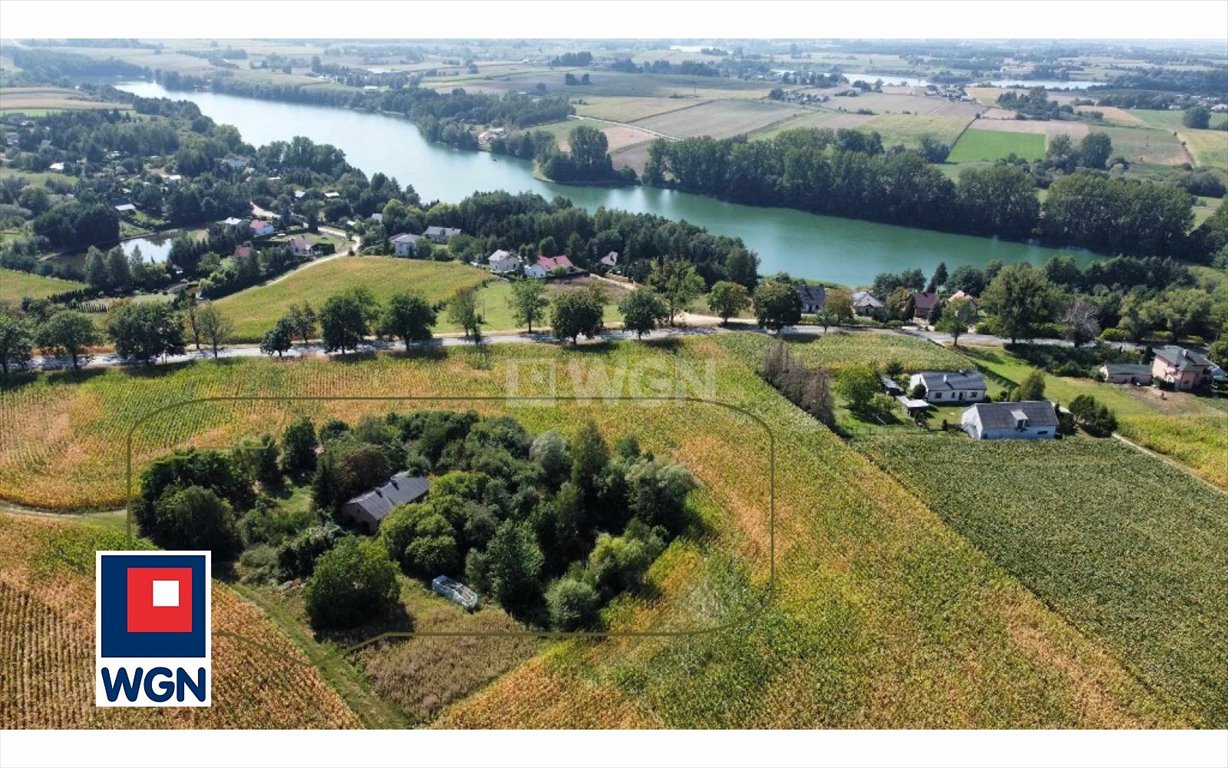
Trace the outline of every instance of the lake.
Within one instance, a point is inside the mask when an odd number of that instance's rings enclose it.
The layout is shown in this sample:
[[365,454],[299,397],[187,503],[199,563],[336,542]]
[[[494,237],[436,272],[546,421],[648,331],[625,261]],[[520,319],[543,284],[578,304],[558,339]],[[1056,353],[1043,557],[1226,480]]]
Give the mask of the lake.
[[130,257],[138,247],[144,261],[161,263],[167,261],[172,245],[173,237],[168,235],[155,235],[127,240],[121,243],[121,248],[126,256]]
[[1085,251],[1063,251],[1032,245],[816,215],[790,209],[755,207],[724,202],[700,195],[645,187],[576,187],[544,182],[532,177],[532,163],[490,153],[459,150],[426,141],[412,123],[402,118],[331,107],[278,102],[207,92],[172,92],[153,82],[130,82],[116,86],[140,96],[191,100],[214,121],[236,126],[246,142],[258,145],[303,135],[318,143],[332,144],[344,151],[348,161],[368,174],[379,171],[415,188],[424,201],[457,202],[476,191],[536,192],[550,199],[560,195],[589,210],[604,207],[654,214],[695,224],[715,233],[739,237],[761,257],[761,273],[784,271],[797,276],[854,286],[869,283],[878,272],[921,268],[928,276],[940,261],[952,271],[963,264],[980,265],[990,261],[1042,263],[1059,252],[1071,253],[1082,266],[1096,257]]

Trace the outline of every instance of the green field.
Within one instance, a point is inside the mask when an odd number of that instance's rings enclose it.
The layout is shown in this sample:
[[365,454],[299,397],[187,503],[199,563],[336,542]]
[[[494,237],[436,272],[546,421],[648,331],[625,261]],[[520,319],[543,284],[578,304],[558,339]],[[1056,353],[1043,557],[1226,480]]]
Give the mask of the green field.
[[918,148],[921,137],[928,134],[949,145],[954,144],[961,133],[973,119],[971,115],[965,116],[915,114],[883,114],[875,117],[862,125],[860,129],[878,131],[882,136],[884,146],[893,146],[900,143],[910,148]]
[[[377,356],[346,361],[247,359],[143,371],[110,369],[92,376],[25,376],[0,391],[0,496],[32,502],[94,504],[122,493],[123,436],[136,416],[159,405],[210,395],[502,395],[514,379],[526,391],[542,391],[533,382],[553,381],[558,395],[591,393],[596,381],[606,395],[659,392],[663,383],[701,382],[679,394],[700,394],[744,408],[765,421],[773,438],[737,412],[689,403],[632,406],[591,400],[516,408],[515,416],[531,430],[592,417],[605,435],[635,431],[645,448],[691,467],[703,486],[705,537],[668,551],[650,570],[651,593],[620,604],[609,620],[613,629],[702,626],[754,616],[726,631],[697,636],[559,642],[444,710],[432,724],[443,727],[580,727],[1107,728],[1172,727],[1198,721],[1200,710],[1161,701],[1121,665],[1101,637],[1074,628],[882,471],[767,387],[752,370],[757,358],[731,334],[662,344],[608,343],[580,347],[492,345],[485,354],[453,349],[440,356]],[[176,444],[217,445],[279,426],[289,414],[284,404],[263,401],[246,405],[207,403],[174,410],[144,426],[136,439],[137,468]],[[386,403],[337,400],[316,407],[347,421],[391,407]],[[430,693],[404,677],[399,694],[410,705]],[[775,552],[776,581],[764,610],[752,613],[767,595],[769,552]],[[771,445],[779,463],[773,496],[766,489]],[[482,412],[501,413],[504,401],[472,404]]]
[[1212,492],[1183,472],[1110,439],[1075,438],[1058,441],[975,441],[938,434],[899,433],[890,437],[868,439],[861,447],[900,479],[947,522],[1081,630],[1107,639],[1116,653],[1153,688],[1184,709],[1198,713],[1203,725],[1222,729],[1228,722],[1228,623],[1212,617],[1228,617],[1228,494]]
[[0,268],[0,303],[10,303],[18,306],[23,298],[44,298],[57,294],[82,289],[87,287],[84,283],[37,275],[25,272]]
[[[834,328],[820,336],[798,335],[788,337],[791,353],[807,365],[837,370],[852,364],[863,364],[881,368],[892,361],[900,362],[905,371],[946,370],[974,367],[972,361],[960,353],[926,340],[891,332],[859,331],[843,331]],[[765,350],[775,341],[765,336],[738,334],[730,337],[728,342],[756,361],[761,360]]]
[[[330,295],[352,286],[365,286],[381,302],[396,293],[407,290],[417,291],[432,301],[444,301],[460,287],[477,287],[492,279],[489,274],[469,266],[456,263],[365,256],[361,257],[341,257],[301,269],[274,283],[247,289],[221,299],[216,304],[236,322],[236,341],[259,341],[292,304],[306,302],[318,309]],[[446,323],[441,322],[439,330],[445,330]]]
[[1043,157],[1045,149],[1045,136],[1041,134],[1022,133],[1003,131],[990,131],[970,129],[965,131],[953,148],[947,159],[949,163],[977,162],[992,161],[1005,158],[1012,153],[1027,160],[1035,160]]

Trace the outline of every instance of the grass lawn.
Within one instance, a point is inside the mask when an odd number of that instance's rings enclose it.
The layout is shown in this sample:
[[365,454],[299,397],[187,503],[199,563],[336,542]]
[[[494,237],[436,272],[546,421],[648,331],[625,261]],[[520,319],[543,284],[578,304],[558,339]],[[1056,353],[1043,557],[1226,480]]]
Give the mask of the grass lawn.
[[[381,302],[398,292],[413,289],[432,301],[444,301],[460,287],[477,287],[492,279],[488,273],[463,264],[368,256],[360,257],[342,257],[301,269],[277,282],[247,289],[221,299],[216,303],[236,322],[236,341],[259,341],[293,303],[309,302],[317,311],[330,295],[353,286],[365,286]],[[438,330],[445,330],[442,323]]]
[[[245,359],[144,371],[111,369],[90,375],[20,376],[0,391],[0,496],[95,503],[122,490],[123,439],[135,415],[157,406],[208,395],[484,395],[497,399],[463,405],[490,414],[503,413],[511,381],[519,391],[540,392],[547,381],[558,395],[659,393],[666,384],[680,394],[709,396],[747,410],[766,424],[772,437],[736,411],[684,401],[651,407],[591,400],[515,406],[514,415],[533,432],[592,418],[608,438],[634,431],[645,449],[689,466],[700,482],[705,536],[671,547],[649,572],[650,591],[614,606],[608,617],[612,629],[711,626],[714,622],[744,620],[724,631],[690,636],[555,642],[523,664],[509,663],[520,651],[496,648],[465,657],[466,649],[430,649],[423,642],[388,651],[387,671],[363,660],[372,683],[437,679],[452,659],[490,659],[490,669],[510,671],[472,690],[461,672],[449,678],[473,693],[456,700],[431,723],[443,727],[1171,727],[1197,721],[1199,709],[1159,699],[1124,668],[1101,637],[1078,631],[870,461],[780,397],[753,373],[759,355],[732,333],[660,343],[601,343],[566,349],[551,345],[491,345],[483,357],[466,348],[437,355],[375,355],[342,361]],[[176,444],[216,445],[274,428],[301,408],[349,420],[388,410],[390,404],[350,400],[289,407],[277,402],[203,403],[148,422],[136,439],[138,468]],[[430,707],[417,683],[401,685],[402,707]],[[770,445],[778,460],[774,496],[768,493]],[[769,552],[775,552],[775,585],[768,596]]]
[[[1118,432],[1125,437],[1185,464],[1200,476],[1219,487],[1228,489],[1228,463],[1223,458],[1228,455],[1228,412],[1211,404],[1210,400],[1187,393],[1165,392],[1149,387],[1132,387],[1098,382],[1088,379],[1046,375],[1046,397],[1064,404],[1081,394],[1091,395],[1115,411],[1119,424]],[[986,371],[1016,383],[1020,382],[1032,368],[1028,363],[998,348],[966,348],[966,352]]]
[[1115,441],[1079,438],[1056,441],[976,441],[948,436],[898,432],[890,437],[873,437],[858,444],[963,535],[1084,632],[1106,639],[1118,656],[1167,699],[1198,715],[1204,726],[1221,728],[1228,724],[1228,623],[1211,617],[1228,616],[1228,494],[1214,494],[1181,471]]
[[1027,160],[1035,160],[1043,157],[1045,149],[1045,135],[1039,134],[1023,133],[969,129],[965,131],[953,148],[946,161],[950,163],[1002,160],[1012,153]]
[[47,277],[20,271],[0,268],[0,303],[8,303],[19,305],[23,298],[43,298],[57,294],[86,288],[86,284],[53,277]]

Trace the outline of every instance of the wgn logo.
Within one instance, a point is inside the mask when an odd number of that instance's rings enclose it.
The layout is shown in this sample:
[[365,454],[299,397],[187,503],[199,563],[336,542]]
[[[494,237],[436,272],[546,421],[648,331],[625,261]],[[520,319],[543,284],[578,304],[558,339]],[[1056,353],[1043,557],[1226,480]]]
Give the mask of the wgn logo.
[[211,706],[210,552],[97,552],[96,569],[96,704],[100,707],[127,706]]

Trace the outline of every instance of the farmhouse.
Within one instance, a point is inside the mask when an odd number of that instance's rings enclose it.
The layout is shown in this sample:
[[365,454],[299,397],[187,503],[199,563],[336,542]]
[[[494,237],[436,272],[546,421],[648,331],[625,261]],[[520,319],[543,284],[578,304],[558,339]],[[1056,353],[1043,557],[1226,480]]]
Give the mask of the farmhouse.
[[560,270],[567,273],[575,271],[575,267],[566,255],[560,255],[555,257],[538,256],[535,264],[530,267],[525,267],[525,274],[529,277],[545,277]]
[[853,293],[852,297],[852,301],[854,312],[859,315],[871,315],[884,307],[883,302],[868,291],[861,290]]
[[253,219],[249,224],[250,233],[252,237],[262,237],[272,235],[275,229],[272,223],[264,220],[257,219]]
[[985,399],[986,385],[981,372],[960,370],[955,372],[923,372],[915,374],[910,378],[909,389],[914,392],[920,384],[924,388],[924,399],[931,403],[977,402]]
[[343,518],[352,522],[361,529],[373,534],[377,531],[382,521],[394,507],[415,502],[426,496],[429,490],[429,479],[421,476],[411,476],[405,471],[396,474],[385,484],[349,500],[341,508],[340,513]]
[[307,256],[311,254],[313,246],[312,241],[305,237],[301,236],[297,236],[290,239],[290,245],[294,254],[298,256]]
[[924,322],[928,322],[932,312],[938,303],[938,294],[935,292],[915,292],[912,297],[914,309],[913,316],[915,320],[920,320]]
[[803,285],[797,288],[801,301],[801,310],[803,314],[816,314],[824,309],[826,298],[826,291],[823,286]]
[[1151,367],[1143,364],[1107,363],[1100,367],[1099,371],[1106,382],[1118,384],[1130,384],[1147,385],[1152,383],[1153,376]]
[[488,268],[494,274],[513,274],[521,269],[522,263],[518,255],[508,251],[500,249],[491,254],[488,258]]
[[961,418],[962,429],[975,439],[1052,439],[1056,436],[1058,423],[1056,407],[1049,400],[1038,401],[979,403],[965,410]]
[[401,233],[389,239],[393,247],[394,255],[401,257],[406,257],[414,255],[417,242],[422,236],[405,233]]
[[1197,352],[1173,345],[1156,348],[1152,366],[1153,380],[1172,386],[1175,390],[1194,390],[1210,382],[1212,365],[1209,360]]
[[430,226],[424,231],[424,236],[436,243],[441,244],[445,244],[452,238],[461,234],[462,229],[456,228],[434,226]]

